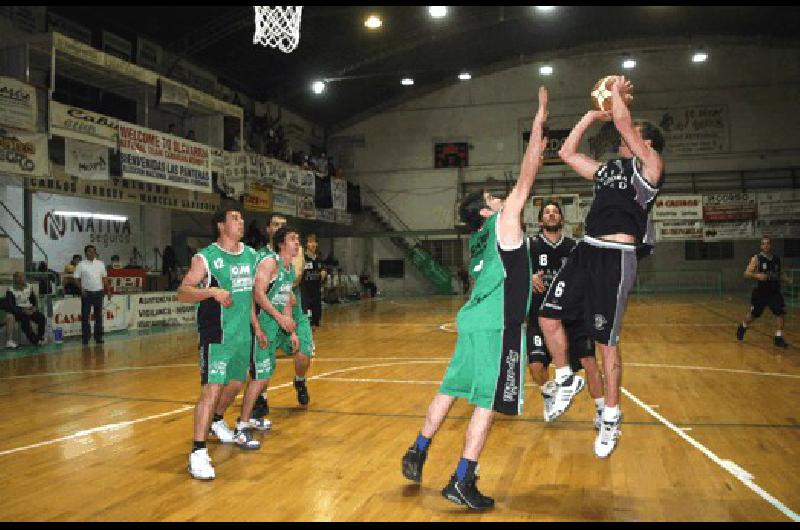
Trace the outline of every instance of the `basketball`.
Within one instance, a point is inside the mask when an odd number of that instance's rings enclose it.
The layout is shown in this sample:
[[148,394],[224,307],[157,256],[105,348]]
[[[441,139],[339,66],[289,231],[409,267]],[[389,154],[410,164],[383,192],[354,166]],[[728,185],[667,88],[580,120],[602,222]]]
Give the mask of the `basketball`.
[[590,94],[592,105],[594,109],[604,111],[611,111],[613,103],[611,88],[613,81],[616,76],[610,75],[602,78],[596,82]]

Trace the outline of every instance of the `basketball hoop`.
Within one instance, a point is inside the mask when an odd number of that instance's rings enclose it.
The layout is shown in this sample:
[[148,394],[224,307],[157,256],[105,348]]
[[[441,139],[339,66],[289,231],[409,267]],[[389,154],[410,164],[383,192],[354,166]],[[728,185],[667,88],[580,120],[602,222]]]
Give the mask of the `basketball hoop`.
[[300,38],[300,25],[303,6],[254,6],[255,14],[255,33],[253,39],[253,43],[280,49],[283,53],[290,53],[298,46]]

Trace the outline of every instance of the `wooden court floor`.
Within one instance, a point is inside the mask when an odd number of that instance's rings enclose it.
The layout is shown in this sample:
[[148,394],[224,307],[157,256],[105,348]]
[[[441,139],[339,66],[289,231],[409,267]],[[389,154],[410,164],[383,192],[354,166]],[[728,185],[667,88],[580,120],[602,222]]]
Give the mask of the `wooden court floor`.
[[[772,347],[774,319],[768,314],[753,325],[742,344],[734,339],[736,324],[748,302],[745,297],[658,296],[632,299],[623,328],[623,432],[619,446],[607,461],[593,456],[592,401],[585,390],[558,423],[546,424],[541,420],[541,397],[528,385],[525,414],[518,418],[498,417],[480,462],[480,488],[497,499],[493,512],[467,513],[439,495],[457,463],[471,407],[458,401],[432,445],[421,485],[411,485],[401,476],[400,459],[418,431],[457,338],[450,330],[462,297],[384,299],[324,308],[323,326],[316,335],[317,355],[309,385],[311,403],[306,411],[297,406],[289,360],[280,360],[269,392],[273,430],[260,436],[264,446],[255,453],[212,442],[208,443],[218,477],[209,483],[190,479],[186,469],[192,430],[192,409],[199,391],[195,332],[186,328],[146,335],[110,337],[104,345],[84,347],[68,341],[60,352],[0,361],[0,521],[144,520],[413,521],[791,521],[800,511],[800,329],[797,310],[787,316],[789,350]],[[238,416],[234,407],[226,415],[229,424]]]

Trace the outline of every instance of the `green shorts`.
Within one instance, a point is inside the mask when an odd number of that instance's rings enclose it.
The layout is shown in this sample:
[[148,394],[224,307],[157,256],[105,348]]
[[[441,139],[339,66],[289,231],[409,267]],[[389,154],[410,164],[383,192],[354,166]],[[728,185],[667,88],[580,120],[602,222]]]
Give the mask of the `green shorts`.
[[509,415],[521,415],[524,398],[524,388],[525,364],[527,360],[524,324],[502,330],[482,331],[467,333],[459,333],[455,350],[442,382],[439,392],[450,396],[464,398],[476,406]]
[[239,341],[225,344],[211,343],[200,344],[200,358],[201,384],[227,384],[231,381],[246,381],[251,348],[249,341]]

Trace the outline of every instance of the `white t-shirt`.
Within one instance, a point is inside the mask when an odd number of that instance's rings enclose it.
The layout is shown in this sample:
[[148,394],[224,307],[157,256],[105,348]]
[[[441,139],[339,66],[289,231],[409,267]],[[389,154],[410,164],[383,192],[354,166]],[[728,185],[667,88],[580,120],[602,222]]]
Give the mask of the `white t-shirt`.
[[78,264],[73,275],[75,279],[80,279],[82,288],[86,291],[94,292],[103,290],[103,285],[102,278],[107,276],[105,264],[100,260],[96,259],[92,261],[83,260]]
[[9,289],[12,293],[14,297],[16,306],[20,308],[28,308],[32,307],[30,300],[30,297],[32,292],[32,288],[30,284],[26,284],[24,288],[20,290],[14,285]]

